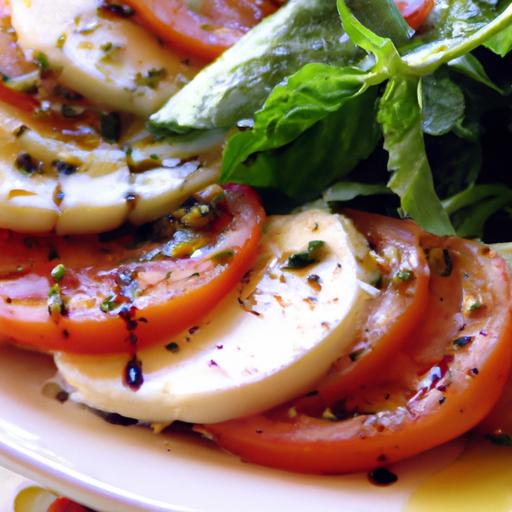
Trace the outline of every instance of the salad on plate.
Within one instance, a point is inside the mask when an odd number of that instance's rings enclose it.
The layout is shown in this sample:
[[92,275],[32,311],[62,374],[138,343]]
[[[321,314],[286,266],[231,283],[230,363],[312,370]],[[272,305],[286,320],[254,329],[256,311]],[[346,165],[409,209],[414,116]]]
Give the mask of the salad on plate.
[[376,483],[393,483],[387,466],[476,430],[492,444],[512,445],[510,365],[512,353],[511,289],[507,259],[511,262],[512,184],[507,168],[512,106],[512,7],[507,0],[253,0],[185,1],[12,0],[0,2],[0,131],[0,337],[18,347],[51,354],[58,371],[44,387],[45,395],[82,404],[113,422],[151,427],[156,433],[180,422],[247,462],[289,471],[319,474],[368,472]]

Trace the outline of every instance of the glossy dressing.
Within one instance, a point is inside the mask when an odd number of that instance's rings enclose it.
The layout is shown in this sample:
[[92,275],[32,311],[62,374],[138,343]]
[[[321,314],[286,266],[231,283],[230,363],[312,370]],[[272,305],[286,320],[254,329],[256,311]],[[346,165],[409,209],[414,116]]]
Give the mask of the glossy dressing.
[[475,439],[468,440],[468,445],[459,458],[445,469],[433,475],[427,479],[416,489],[403,512],[429,512],[433,511],[454,512],[507,512],[512,510],[512,447],[494,445],[482,439]]

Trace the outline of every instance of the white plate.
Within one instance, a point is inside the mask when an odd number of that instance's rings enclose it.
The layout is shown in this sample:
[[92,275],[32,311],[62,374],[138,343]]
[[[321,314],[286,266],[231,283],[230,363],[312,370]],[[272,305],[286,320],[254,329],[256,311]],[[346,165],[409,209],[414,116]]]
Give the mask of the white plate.
[[461,445],[459,441],[392,468],[400,478],[396,484],[383,488],[370,484],[364,474],[340,477],[297,475],[244,464],[234,457],[222,452],[210,443],[179,436],[155,435],[144,428],[113,426],[88,411],[68,402],[64,404],[44,396],[41,391],[42,385],[55,371],[51,358],[21,351],[0,346],[0,464],[87,505],[106,512],[164,511],[237,512],[288,511],[301,512],[401,511],[415,488],[425,477],[445,466],[460,453]]

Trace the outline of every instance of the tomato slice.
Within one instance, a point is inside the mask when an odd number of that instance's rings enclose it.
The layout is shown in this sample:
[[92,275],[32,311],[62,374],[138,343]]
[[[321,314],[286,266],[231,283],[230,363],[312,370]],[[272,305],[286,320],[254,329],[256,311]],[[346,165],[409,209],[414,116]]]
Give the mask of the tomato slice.
[[[218,217],[209,228],[195,231],[178,226],[178,230],[163,239],[140,242],[134,234],[117,240],[100,242],[96,237],[28,237],[3,230],[0,242],[0,335],[11,338],[19,344],[45,350],[55,350],[80,353],[110,353],[130,351],[157,343],[193,325],[219,302],[240,280],[248,269],[256,252],[265,215],[256,193],[247,187],[233,185],[225,188],[225,198],[216,209]],[[175,225],[166,223],[166,229]]]
[[356,332],[352,346],[347,354],[334,363],[329,373],[316,388],[314,393],[295,404],[299,410],[311,412],[321,410],[333,404],[341,394],[368,382],[369,376],[378,374],[377,369],[393,357],[396,351],[404,344],[419,321],[423,318],[427,303],[430,272],[423,249],[420,245],[421,230],[413,223],[358,211],[349,210],[345,212],[353,221],[357,229],[365,236],[381,259],[381,294],[367,302],[366,309],[362,315],[363,321]]
[[435,0],[394,0],[399,10],[411,28],[417,30],[421,27],[432,10],[435,4]]
[[66,498],[58,498],[55,502],[50,505],[47,512],[92,512],[92,510],[76,503]]
[[187,2],[183,0],[125,0],[125,2],[136,10],[136,20],[147,27],[171,46],[193,56],[201,58],[209,61],[214,59],[240,39],[242,35],[278,8],[279,2],[268,0],[200,0],[196,2]]
[[455,238],[441,239],[427,237],[423,244],[430,253],[432,270],[429,301],[424,320],[390,364],[380,368],[377,381],[348,395],[340,395],[337,407],[330,411],[329,419],[307,416],[285,406],[254,417],[196,428],[212,437],[220,446],[250,462],[293,471],[317,473],[342,473],[368,470],[380,465],[394,462],[441,444],[466,432],[482,419],[497,400],[508,375],[512,345],[509,277],[503,260],[481,245]]

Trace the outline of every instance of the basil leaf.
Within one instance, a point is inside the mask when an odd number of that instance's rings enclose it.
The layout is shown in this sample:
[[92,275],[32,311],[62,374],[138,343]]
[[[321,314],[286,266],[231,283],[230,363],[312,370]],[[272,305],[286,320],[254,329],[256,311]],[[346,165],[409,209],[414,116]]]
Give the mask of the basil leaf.
[[250,184],[254,186],[278,188],[290,197],[300,201],[307,201],[319,196],[329,185],[351,172],[358,163],[372,153],[381,137],[381,132],[376,120],[376,106],[377,88],[373,88],[347,102],[337,111],[329,115],[311,127],[284,148],[259,153],[245,165],[240,165],[225,180]]
[[421,80],[423,131],[428,134],[436,136],[443,135],[451,131],[463,118],[465,110],[465,104],[464,95],[461,89],[449,78],[439,73],[425,76]]

